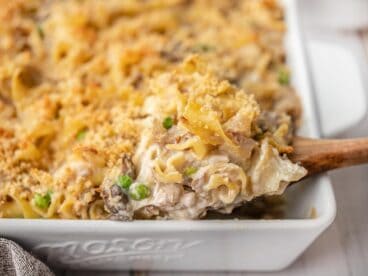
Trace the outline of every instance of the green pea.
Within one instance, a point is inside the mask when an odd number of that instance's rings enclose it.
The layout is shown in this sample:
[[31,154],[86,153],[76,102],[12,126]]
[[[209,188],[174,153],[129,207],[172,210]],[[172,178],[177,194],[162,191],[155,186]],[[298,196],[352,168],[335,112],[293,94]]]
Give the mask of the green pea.
[[134,200],[138,200],[136,201],[142,200],[146,198],[150,195],[150,188],[143,184],[138,184],[135,186],[131,187],[129,191],[129,196]]
[[128,190],[131,185],[133,182],[132,178],[130,176],[126,175],[120,175],[118,178],[118,184],[122,189],[127,190]]
[[48,208],[51,203],[51,192],[47,192],[47,193],[43,195],[39,194],[40,193],[35,194],[34,198],[34,202],[36,206],[42,209],[44,209]]
[[278,82],[282,85],[288,85],[290,82],[290,75],[288,71],[284,70],[280,70],[278,74]]
[[84,139],[86,135],[88,130],[86,129],[82,129],[84,130],[81,130],[77,133],[76,138],[79,142],[80,141]]
[[198,169],[194,167],[188,166],[190,167],[185,168],[184,173],[185,176],[191,176],[192,174],[196,173]]
[[173,118],[169,117],[166,117],[163,121],[163,123],[162,124],[165,129],[169,129],[173,126],[174,122]]

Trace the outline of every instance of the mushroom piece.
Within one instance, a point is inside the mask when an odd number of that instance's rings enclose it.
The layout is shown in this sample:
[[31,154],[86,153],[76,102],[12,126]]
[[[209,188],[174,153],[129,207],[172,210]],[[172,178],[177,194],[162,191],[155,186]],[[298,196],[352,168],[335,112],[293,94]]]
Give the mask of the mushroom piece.
[[121,160],[121,164],[111,169],[103,181],[102,186],[102,195],[107,211],[111,214],[110,218],[116,220],[124,220],[122,221],[132,220],[133,216],[133,211],[132,207],[129,202],[129,197],[121,187],[117,184],[117,180],[120,175],[127,175],[133,179],[136,177],[136,171],[131,156],[127,154],[123,154]]
[[146,219],[154,219],[160,216],[162,212],[161,211],[157,206],[152,205],[149,205],[145,206],[136,211],[135,214],[137,218]]
[[124,153],[121,159],[122,160],[121,173],[125,175],[127,175],[133,179],[137,178],[136,177],[136,170],[134,165],[132,159],[131,155]]

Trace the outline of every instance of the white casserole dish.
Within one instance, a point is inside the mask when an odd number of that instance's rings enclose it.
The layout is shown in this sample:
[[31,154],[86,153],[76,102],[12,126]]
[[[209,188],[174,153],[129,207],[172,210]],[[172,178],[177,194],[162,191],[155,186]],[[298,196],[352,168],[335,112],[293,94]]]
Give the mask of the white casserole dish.
[[[287,207],[286,218],[281,220],[224,220],[180,221],[136,221],[130,222],[51,220],[7,219],[0,220],[0,235],[12,239],[42,258],[52,266],[75,269],[112,270],[126,270],[130,269],[141,270],[257,270],[270,271],[284,268],[293,262],[334,219],[336,209],[334,196],[328,176],[322,175],[290,188],[287,192]],[[298,27],[295,0],[284,1],[287,18],[288,32],[286,39],[288,58],[293,74],[294,85],[301,97],[304,109],[303,124],[300,135],[315,137],[319,135],[317,117],[306,67],[305,56]],[[312,219],[308,218],[312,206],[316,209],[317,218]]]

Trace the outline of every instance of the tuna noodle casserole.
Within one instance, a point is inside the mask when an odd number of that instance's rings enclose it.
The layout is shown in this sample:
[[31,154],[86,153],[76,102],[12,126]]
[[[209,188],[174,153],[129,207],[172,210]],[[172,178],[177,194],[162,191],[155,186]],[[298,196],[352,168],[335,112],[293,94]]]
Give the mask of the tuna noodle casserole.
[[0,217],[91,219],[109,218],[123,220],[143,218],[192,219],[203,217],[209,209],[230,214],[234,208],[259,196],[281,194],[289,182],[297,181],[307,173],[305,169],[287,159],[286,154],[292,151],[290,143],[300,117],[300,103],[289,83],[289,71],[285,64],[285,55],[282,43],[285,28],[282,10],[274,0],[213,1],[207,0],[107,0],[40,1],[34,0],[0,0]]

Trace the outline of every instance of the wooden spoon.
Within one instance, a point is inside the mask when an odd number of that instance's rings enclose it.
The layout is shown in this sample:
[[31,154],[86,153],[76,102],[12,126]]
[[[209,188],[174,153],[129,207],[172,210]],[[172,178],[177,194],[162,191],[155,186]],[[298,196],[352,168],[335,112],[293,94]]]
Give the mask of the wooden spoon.
[[294,151],[288,155],[292,161],[298,163],[308,170],[307,176],[339,168],[351,166],[366,163],[368,163],[368,138],[344,139],[337,140],[321,139],[314,139],[299,137],[295,137],[293,143]]

